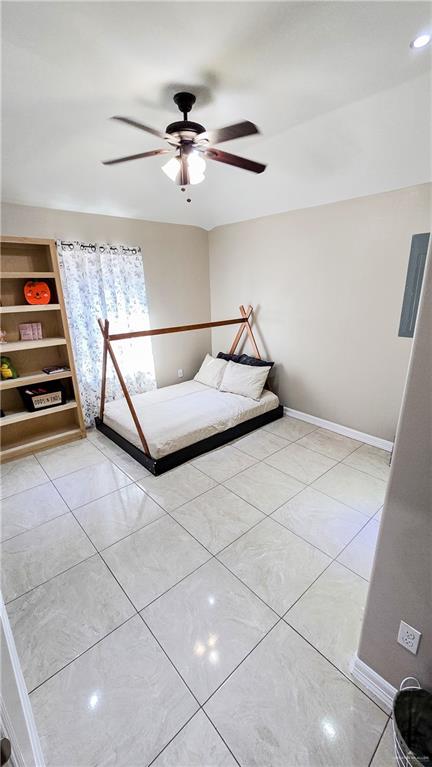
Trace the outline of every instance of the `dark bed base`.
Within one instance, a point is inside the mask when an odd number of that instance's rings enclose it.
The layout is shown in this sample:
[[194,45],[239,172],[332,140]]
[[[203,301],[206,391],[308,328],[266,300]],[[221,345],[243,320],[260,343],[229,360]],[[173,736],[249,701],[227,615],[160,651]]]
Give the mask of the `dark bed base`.
[[158,459],[150,458],[141,450],[104,423],[99,418],[95,418],[96,428],[118,445],[153,474],[157,476],[186,462],[200,455],[223,445],[250,432],[282,417],[283,413],[283,408],[280,404],[277,408],[252,418],[226,430],[218,433]]

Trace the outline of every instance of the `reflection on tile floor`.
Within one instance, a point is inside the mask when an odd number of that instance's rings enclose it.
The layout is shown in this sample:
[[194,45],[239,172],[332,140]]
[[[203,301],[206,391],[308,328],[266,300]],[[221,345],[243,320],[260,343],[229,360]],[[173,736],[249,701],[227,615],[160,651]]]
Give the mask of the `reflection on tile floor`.
[[387,453],[287,416],[239,441],[156,478],[98,432],[90,432],[89,439],[6,464],[2,469],[3,520],[1,529],[4,596],[48,767],[206,767],[328,767],[393,766],[387,716],[350,678],[349,663],[356,650],[388,473]]

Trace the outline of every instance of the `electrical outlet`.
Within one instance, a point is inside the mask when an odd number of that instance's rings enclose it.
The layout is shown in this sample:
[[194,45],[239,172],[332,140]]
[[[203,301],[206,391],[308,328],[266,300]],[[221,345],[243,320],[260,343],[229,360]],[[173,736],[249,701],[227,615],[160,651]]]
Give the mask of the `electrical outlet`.
[[183,378],[183,369],[178,369],[177,373],[178,377],[179,378]]
[[398,643],[415,655],[417,654],[420,640],[421,636],[421,632],[420,632],[406,623],[401,620],[398,635]]

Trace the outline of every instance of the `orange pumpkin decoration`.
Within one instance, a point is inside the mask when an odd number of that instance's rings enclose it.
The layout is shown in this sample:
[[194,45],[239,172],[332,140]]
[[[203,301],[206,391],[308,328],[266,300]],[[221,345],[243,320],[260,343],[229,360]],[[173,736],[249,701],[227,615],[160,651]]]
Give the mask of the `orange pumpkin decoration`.
[[48,284],[44,281],[30,280],[25,283],[24,290],[24,295],[27,302],[32,305],[42,305],[50,303],[51,292]]

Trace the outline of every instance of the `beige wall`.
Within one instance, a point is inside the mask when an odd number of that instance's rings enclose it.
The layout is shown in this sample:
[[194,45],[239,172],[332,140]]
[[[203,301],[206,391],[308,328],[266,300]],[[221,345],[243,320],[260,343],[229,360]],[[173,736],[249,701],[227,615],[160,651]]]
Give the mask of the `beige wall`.
[[[421,684],[432,689],[432,259],[429,253],[429,261],[424,280],[422,302],[418,317],[413,349],[396,442],[365,614],[358,656],[370,667],[397,688],[404,677],[413,675],[418,678]],[[416,657],[395,642],[401,619],[423,633],[418,653]]]
[[[231,316],[240,303],[251,303],[256,309],[257,325],[265,354],[278,363],[276,387],[283,405],[393,441],[412,342],[397,335],[412,234],[430,230],[431,184],[426,184],[402,190],[281,214],[216,228],[209,233],[211,304],[213,319]],[[228,348],[232,332],[221,328],[213,333],[213,352]]]
[[[430,230],[431,183],[392,192],[281,214],[216,228],[209,232],[193,227],[6,204],[2,206],[2,231],[7,234],[117,242],[142,246],[152,327],[206,320],[209,316],[209,250],[212,319],[220,319],[237,315],[239,303],[252,303],[256,309],[257,335],[264,353],[277,362],[275,386],[284,405],[390,440],[394,437],[412,341],[397,336],[403,292],[412,234]],[[193,376],[210,344],[207,330],[153,339],[156,374],[159,387],[177,381],[177,368],[183,368],[186,379]],[[213,352],[228,348],[234,333],[232,327],[213,332]]]
[[[141,246],[142,251],[152,327],[168,326],[208,320],[210,312],[207,232],[197,227],[165,224],[122,218],[8,204],[2,204],[2,233],[11,235],[85,240]],[[210,336],[208,331],[153,338],[153,350],[158,387],[177,382],[177,370],[182,367],[185,379],[193,377],[206,352],[210,350]]]

